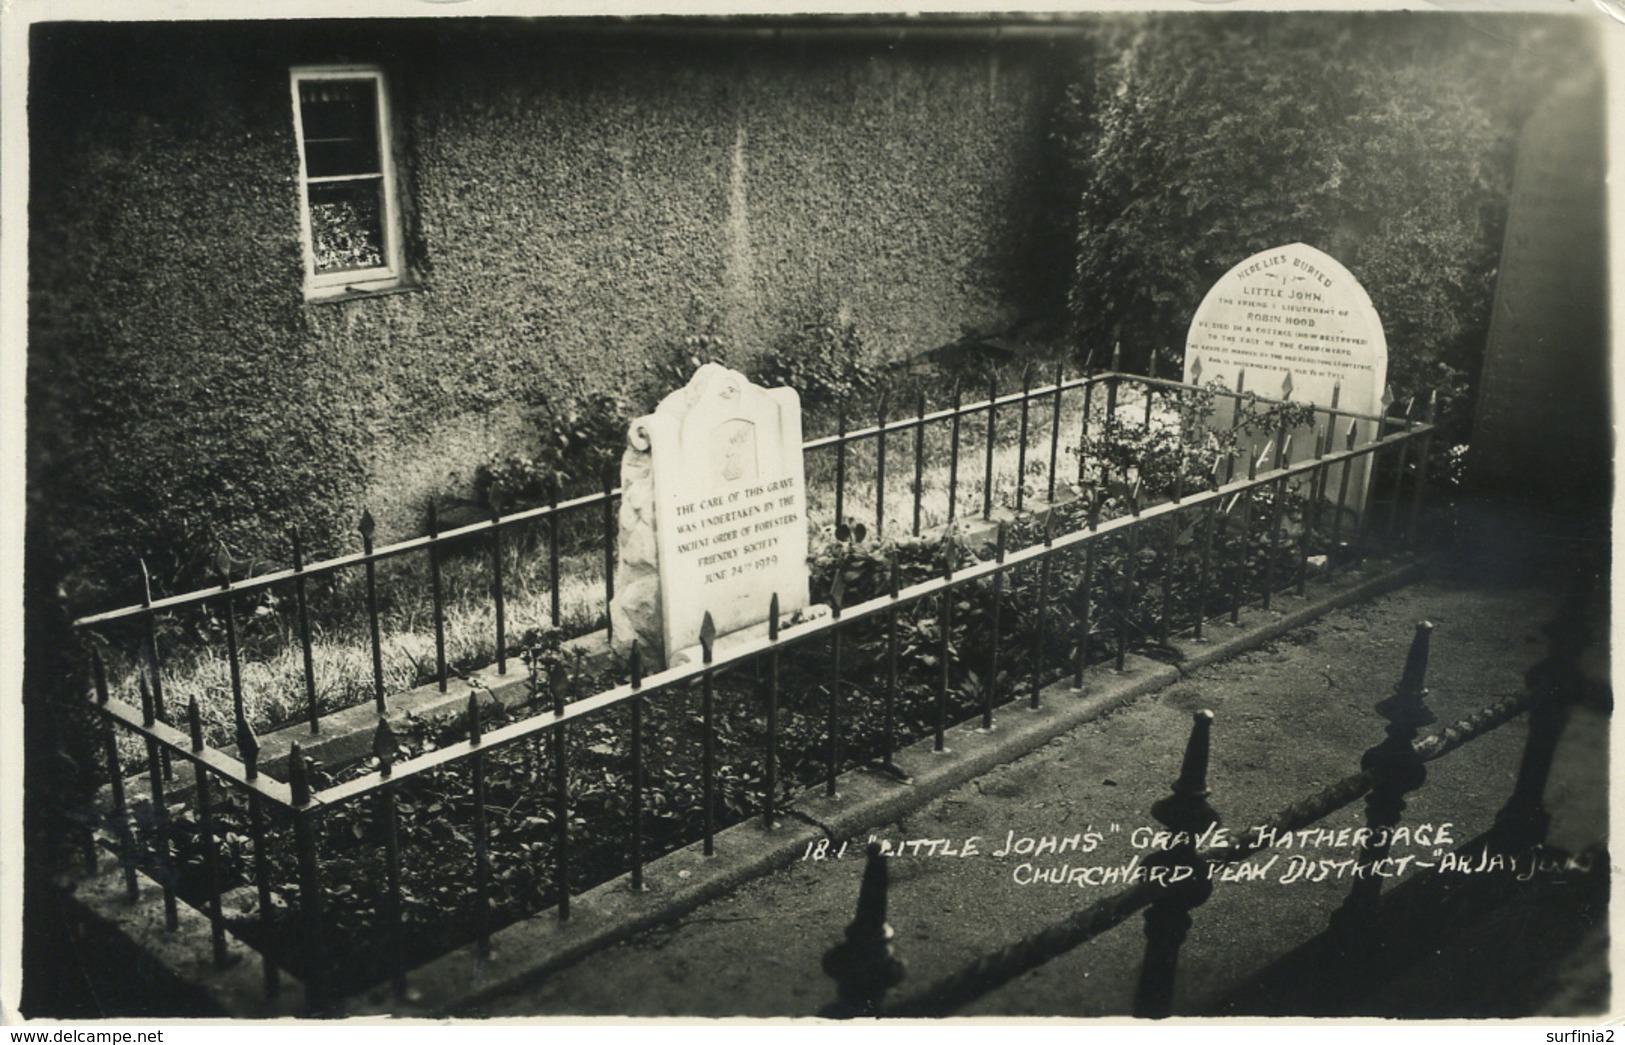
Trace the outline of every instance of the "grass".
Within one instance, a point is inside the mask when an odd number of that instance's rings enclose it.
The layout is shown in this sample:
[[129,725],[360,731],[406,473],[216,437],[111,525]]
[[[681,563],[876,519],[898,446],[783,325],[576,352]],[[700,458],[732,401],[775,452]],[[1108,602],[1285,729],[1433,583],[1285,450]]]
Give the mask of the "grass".
[[[957,475],[953,473],[951,424],[945,420],[928,424],[920,446],[919,528],[924,531],[1014,505],[1019,482],[1027,502],[1048,492],[1052,402],[1048,397],[1031,403],[1022,475],[1018,404],[999,406],[989,488],[986,412],[961,418]],[[291,584],[236,606],[245,717],[261,733],[308,715],[305,666]],[[169,720],[183,723],[187,701],[197,699],[206,734],[213,744],[230,744],[233,736],[231,668],[220,609],[196,607],[166,615],[160,624],[161,678]],[[311,659],[316,708],[321,715],[373,700],[373,666],[362,570],[354,569],[326,585],[311,584]],[[381,677],[386,697],[434,681],[437,668],[428,554],[418,553],[379,563]],[[446,659],[450,676],[487,666],[496,659],[496,632],[488,543],[443,555]],[[886,434],[885,530],[876,534],[878,438],[847,445],[843,507],[846,519],[863,523],[874,540],[892,540],[913,532],[915,432],[906,430]],[[607,606],[599,509],[594,505],[562,521],[558,626],[567,638],[588,634],[606,626]],[[506,647],[513,656],[528,632],[554,625],[545,524],[538,520],[503,541]],[[814,557],[834,539],[836,450],[827,446],[807,455],[805,462],[809,529]],[[1077,479],[1077,449],[1082,440],[1083,391],[1064,392],[1055,468],[1058,491]],[[116,695],[135,703],[137,660],[109,647],[110,682]],[[1092,407],[1097,418],[1104,407],[1104,394],[1097,389]],[[1125,389],[1120,412],[1133,405]]]
[[[947,421],[928,424],[921,446],[920,528],[927,531],[947,524],[951,512],[956,521],[982,517],[987,506],[986,412],[962,418],[958,467],[951,484],[952,431]],[[1019,405],[1004,405],[999,408],[992,466],[991,506],[995,509],[1015,506],[1018,482],[1026,487],[1023,502],[1046,495],[1048,485],[1051,408],[1046,400],[1030,406],[1025,471],[1018,476],[1022,456],[1019,435]],[[874,537],[891,538],[913,530],[915,436],[912,430],[886,433],[885,530]],[[877,519],[878,436],[847,445],[843,515],[873,530]],[[816,528],[835,526],[836,453],[833,447],[820,449],[806,459],[809,523]],[[1063,397],[1062,425],[1057,447],[1056,478],[1058,490],[1076,479],[1076,450],[1081,438],[1082,393],[1074,390]]]
[[[250,611],[238,609],[242,651],[239,660],[245,715],[259,733],[307,716],[308,690],[292,591],[265,597]],[[215,609],[172,614],[161,631],[163,692],[170,719],[178,722],[188,701],[196,698],[207,737],[214,743],[230,743],[233,733],[231,667],[222,619]],[[371,640],[358,570],[349,591],[335,590],[312,600],[311,664],[317,708],[320,715],[373,700],[374,686]],[[392,605],[380,611],[380,661],[385,697],[434,680],[437,661],[428,563],[404,562],[381,564],[378,587],[393,593]],[[491,598],[489,557],[458,556],[443,564],[446,660],[451,677],[494,663],[496,650],[495,606]],[[545,551],[528,551],[508,541],[504,551],[504,597],[506,642],[511,656],[528,631],[551,626],[551,583]],[[602,626],[604,618],[603,564],[601,551],[560,557],[560,628],[569,634],[584,634]],[[136,662],[127,656],[110,663],[114,694],[137,702]]]

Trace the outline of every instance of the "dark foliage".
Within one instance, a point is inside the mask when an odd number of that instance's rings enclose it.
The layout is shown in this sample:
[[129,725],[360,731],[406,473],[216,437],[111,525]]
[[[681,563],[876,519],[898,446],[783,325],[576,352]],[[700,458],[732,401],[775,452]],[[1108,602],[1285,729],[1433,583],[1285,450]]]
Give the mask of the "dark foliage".
[[1516,132],[1548,87],[1587,56],[1580,20],[1380,14],[1318,14],[1301,16],[1249,14],[1151,17],[1116,23],[1095,41],[1090,73],[1070,90],[1061,130],[1077,178],[1078,248],[1070,305],[1076,333],[1085,346],[1104,352],[1120,340],[1129,366],[1143,366],[1151,350],[1181,346],[1192,314],[1208,288],[1231,266],[1257,251],[1296,240],[1319,246],[1348,266],[1369,292],[1389,339],[1391,381],[1399,398],[1439,389],[1443,414],[1456,418],[1459,438],[1471,410],[1462,408],[1482,350],[1501,244]]

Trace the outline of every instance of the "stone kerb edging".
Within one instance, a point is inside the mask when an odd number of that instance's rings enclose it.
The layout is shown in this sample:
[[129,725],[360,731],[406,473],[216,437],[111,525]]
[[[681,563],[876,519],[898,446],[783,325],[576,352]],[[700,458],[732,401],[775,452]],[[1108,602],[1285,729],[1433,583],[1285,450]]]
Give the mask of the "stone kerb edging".
[[[230,964],[222,969],[214,968],[210,921],[206,915],[183,902],[176,903],[178,927],[172,931],[166,928],[162,888],[144,875],[137,874],[138,894],[133,903],[126,898],[122,869],[114,860],[103,861],[99,873],[60,876],[56,883],[68,909],[76,918],[75,931],[87,937],[110,933],[143,952],[158,969],[191,988],[192,995],[227,1016],[249,1018],[304,1016],[306,991],[301,981],[282,970],[278,995],[266,998],[262,963],[257,953],[227,931]],[[92,938],[85,950],[98,951]]]
[[[827,799],[819,788],[801,795],[779,828],[767,833],[756,818],[718,833],[713,857],[704,857],[699,842],[645,865],[645,891],[632,893],[627,875],[572,897],[570,919],[562,924],[550,909],[493,934],[490,959],[481,960],[472,944],[410,971],[406,999],[394,999],[387,983],[343,1002],[346,1014],[439,1017],[468,1011],[481,1001],[541,978],[609,945],[679,917],[749,881],[790,864],[816,839],[848,837],[916,810],[946,792],[1136,698],[1161,689],[1195,670],[1260,646],[1327,613],[1418,581],[1425,571],[1423,559],[1374,563],[1346,572],[1288,611],[1244,607],[1239,625],[1211,624],[1203,642],[1177,638],[1170,643],[1184,656],[1178,667],[1130,654],[1120,674],[1108,662],[1090,668],[1080,691],[1067,678],[1042,690],[1042,706],[1034,712],[1020,702],[1005,705],[992,732],[982,732],[976,719],[949,729],[948,753],[936,753],[930,737],[897,752],[893,760],[908,782],[859,769],[841,775],[837,799]],[[220,972],[210,966],[209,920],[182,904],[182,929],[166,933],[156,887],[146,888],[135,906],[124,900],[116,865],[101,874],[64,885],[73,900],[96,923],[146,947],[165,970],[193,984],[225,1012],[241,1016],[293,1015],[303,1000],[303,990],[286,978],[279,1001],[267,1004],[260,989],[257,957]],[[1289,594],[1278,606],[1298,601]]]

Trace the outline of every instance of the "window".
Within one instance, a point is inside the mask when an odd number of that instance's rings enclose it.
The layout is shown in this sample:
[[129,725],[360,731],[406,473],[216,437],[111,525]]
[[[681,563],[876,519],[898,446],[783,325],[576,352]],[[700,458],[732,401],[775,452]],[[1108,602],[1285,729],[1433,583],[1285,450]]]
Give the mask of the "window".
[[291,73],[296,135],[300,161],[301,215],[306,297],[316,298],[356,291],[388,289],[400,285],[403,275],[399,211],[389,137],[390,122],[383,71],[364,66],[296,67]]

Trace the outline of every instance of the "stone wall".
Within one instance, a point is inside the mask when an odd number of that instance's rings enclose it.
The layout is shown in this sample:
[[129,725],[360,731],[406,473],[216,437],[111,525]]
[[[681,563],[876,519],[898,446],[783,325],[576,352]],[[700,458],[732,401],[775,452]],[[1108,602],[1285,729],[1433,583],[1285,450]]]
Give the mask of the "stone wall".
[[[1056,307],[1066,239],[1047,210],[1056,166],[1046,141],[1049,116],[1075,61],[1063,36],[802,29],[790,33],[697,26],[462,19],[409,23],[58,24],[35,27],[31,51],[30,444],[33,506],[72,565],[123,576],[138,553],[177,570],[186,550],[224,538],[251,553],[286,556],[285,526],[303,526],[317,550],[349,548],[361,505],[371,506],[385,540],[416,533],[429,497],[468,496],[477,466],[532,436],[537,417],[562,396],[612,389],[645,410],[660,390],[646,367],[691,334],[723,335],[738,366],[812,319],[848,318],[878,358],[903,358],[977,330],[998,330]],[[348,302],[306,302],[301,291],[297,162],[288,80],[290,64],[379,61],[389,73],[414,290]]]

